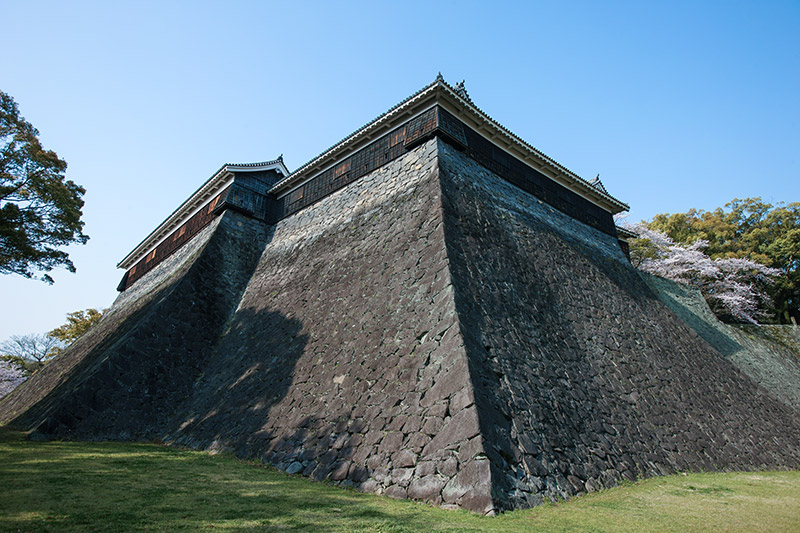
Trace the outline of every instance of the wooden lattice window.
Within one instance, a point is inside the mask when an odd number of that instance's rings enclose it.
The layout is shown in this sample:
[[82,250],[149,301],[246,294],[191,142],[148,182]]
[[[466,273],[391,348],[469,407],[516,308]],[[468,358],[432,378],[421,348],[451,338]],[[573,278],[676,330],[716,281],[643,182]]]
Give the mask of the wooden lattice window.
[[300,200],[304,197],[304,187],[300,187],[300,188],[292,192],[289,197],[289,204],[294,203]]
[[184,225],[180,227],[178,231],[174,234],[173,240],[176,241],[182,237],[186,232],[186,226],[184,223]]
[[219,200],[219,196],[218,196],[209,204],[207,212],[208,213],[210,214],[216,206]]
[[389,146],[394,146],[399,144],[403,142],[405,137],[405,128],[401,128],[396,130],[390,134],[389,142]]
[[333,173],[335,179],[342,175],[346,173],[350,170],[350,160],[348,159],[343,162],[339,165],[334,168]]

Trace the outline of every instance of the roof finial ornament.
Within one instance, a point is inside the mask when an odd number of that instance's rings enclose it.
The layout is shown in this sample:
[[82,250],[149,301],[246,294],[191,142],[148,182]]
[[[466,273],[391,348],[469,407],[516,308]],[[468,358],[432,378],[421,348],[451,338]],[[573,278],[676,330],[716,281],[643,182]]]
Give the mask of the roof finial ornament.
[[472,101],[467,92],[465,85],[465,80],[461,81],[454,86],[454,90],[458,96],[471,103]]
[[278,161],[283,162],[283,154],[280,154],[278,158],[277,159]]
[[598,173],[595,178],[589,181],[590,185],[604,193],[608,194],[608,192],[600,179],[600,174]]
[[441,71],[439,71],[435,80],[435,84],[437,82],[444,82],[444,79],[442,74]]

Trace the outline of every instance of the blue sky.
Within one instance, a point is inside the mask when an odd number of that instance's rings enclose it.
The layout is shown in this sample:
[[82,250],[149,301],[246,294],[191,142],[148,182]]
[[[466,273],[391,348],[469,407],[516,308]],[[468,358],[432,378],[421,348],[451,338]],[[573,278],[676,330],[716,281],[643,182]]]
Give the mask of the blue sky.
[[585,179],[599,174],[611,193],[631,206],[631,221],[692,208],[713,209],[736,197],[760,196],[769,201],[800,201],[800,2],[471,2],[467,1],[415,2],[43,2],[2,0],[5,53],[0,63],[0,89],[15,97],[23,115],[40,130],[43,143],[69,162],[68,177],[86,187],[84,218],[90,243],[69,248],[78,273],[55,272],[53,286],[13,276],[0,276],[0,341],[13,334],[44,332],[63,323],[66,312],[111,305],[122,273],[115,264],[224,163],[271,160],[282,153],[291,171],[431,81],[440,70],[451,84],[464,79],[474,103],[506,127]]

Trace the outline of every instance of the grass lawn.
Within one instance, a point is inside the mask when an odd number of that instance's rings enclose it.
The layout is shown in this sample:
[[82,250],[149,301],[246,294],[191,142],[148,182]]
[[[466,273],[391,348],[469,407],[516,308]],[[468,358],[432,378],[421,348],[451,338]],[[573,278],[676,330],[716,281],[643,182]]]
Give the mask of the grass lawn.
[[28,442],[22,434],[0,429],[0,531],[123,531],[127,530],[338,531],[400,532],[437,531],[501,531],[505,532],[560,531],[676,531],[800,531],[800,472],[693,474],[656,478],[532,509],[505,513],[497,517],[483,517],[460,511],[447,511],[423,504],[363,494],[293,476],[235,458],[145,444],[62,442]]

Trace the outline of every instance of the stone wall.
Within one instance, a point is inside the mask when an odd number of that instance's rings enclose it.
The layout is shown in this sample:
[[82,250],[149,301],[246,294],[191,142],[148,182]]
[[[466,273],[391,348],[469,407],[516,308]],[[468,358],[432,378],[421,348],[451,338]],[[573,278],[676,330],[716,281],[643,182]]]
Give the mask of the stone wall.
[[462,506],[482,511],[492,508],[487,462],[479,460],[483,454],[477,415],[468,384],[466,358],[458,327],[444,243],[435,141],[431,141],[277,225],[221,345],[162,439],[197,448],[231,450],[240,456],[261,458],[288,472],[360,486],[362,490]]
[[579,222],[501,179],[443,141],[432,139],[271,227],[228,210],[217,221],[120,295],[108,315],[80,341],[0,403],[1,420],[60,438],[156,440],[201,449],[231,451],[242,457],[262,459],[284,470],[396,497],[405,497],[487,513],[614,485],[623,479],[686,470],[800,467],[800,419],[790,404],[799,393],[790,365],[782,382],[746,368],[682,314],[687,305],[664,305],[666,292],[652,289],[629,264],[613,237]]
[[759,338],[767,341],[772,344],[776,344],[796,354],[800,355],[800,326],[794,325],[787,325],[765,324],[756,325],[746,324],[739,324],[734,326],[736,330],[740,331],[749,337]]
[[668,309],[628,263],[613,238],[573,220],[506,183],[446,144],[441,144],[439,162],[443,193],[445,238],[467,356],[498,507],[518,507],[615,484],[624,479],[689,470],[783,468],[800,466],[800,425],[796,412],[741,372]]
[[7,423],[27,410],[26,422],[19,420],[17,424],[35,426],[36,413],[42,413],[52,406],[53,400],[61,397],[53,392],[63,383],[72,376],[86,359],[91,359],[102,351],[105,347],[124,335],[137,322],[133,317],[137,311],[146,307],[159,293],[167,294],[170,288],[185,272],[208,241],[219,222],[215,221],[189,243],[163,263],[148,273],[132,288],[120,294],[98,323],[40,371],[22,387],[19,387],[0,404],[0,423]]
[[742,372],[761,385],[772,395],[787,405],[800,412],[800,328],[793,326],[764,325],[730,326],[716,319],[699,291],[678,283],[643,272],[639,272],[645,281],[664,303],[684,322]]
[[13,422],[17,427],[34,428],[53,436],[80,439],[152,439],[155,430],[189,392],[196,376],[234,309],[256,262],[266,236],[265,227],[233,212],[224,214],[193,241],[145,276],[134,287],[122,294],[106,316],[87,334],[32,378],[2,405],[3,422],[16,417]]

